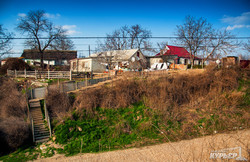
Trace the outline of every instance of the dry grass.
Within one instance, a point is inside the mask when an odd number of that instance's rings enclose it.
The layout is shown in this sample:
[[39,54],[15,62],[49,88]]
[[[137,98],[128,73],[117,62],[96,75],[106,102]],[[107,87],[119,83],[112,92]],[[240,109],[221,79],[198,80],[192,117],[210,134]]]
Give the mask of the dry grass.
[[1,153],[4,153],[15,150],[23,144],[25,144],[29,138],[30,136],[30,131],[29,126],[25,120],[24,122],[24,119],[16,117],[9,117],[11,118],[6,118],[1,120],[0,123],[0,130],[1,148]]
[[47,94],[46,95],[46,105],[50,115],[53,119],[57,119],[59,122],[62,121],[65,116],[69,114],[71,109],[72,109],[72,104],[70,98],[67,94],[68,93],[62,93],[58,90],[60,89],[51,89],[53,88],[49,89]]
[[1,77],[0,80],[0,103],[1,107],[0,112],[0,118],[7,118],[11,116],[19,117],[23,118],[27,117],[27,111],[25,99],[25,95],[18,91],[18,87],[16,83],[13,81],[12,80]]
[[[245,93],[241,93],[236,91],[239,85],[238,80],[244,75],[249,81],[249,73],[245,71],[240,71],[236,68],[224,69],[219,70],[213,67],[211,67],[202,73],[195,73],[168,75],[164,75],[156,78],[138,79],[124,79],[118,82],[113,86],[109,86],[83,91],[77,96],[74,106],[79,114],[83,116],[86,114],[93,116],[97,115],[95,110],[97,107],[114,108],[126,107],[137,102],[142,102],[147,106],[155,110],[164,122],[162,125],[168,127],[170,120],[177,128],[178,123],[182,123],[180,130],[175,132],[170,131],[167,133],[172,140],[187,139],[193,138],[201,135],[202,134],[210,134],[217,131],[233,130],[234,127],[241,128],[248,128],[249,114],[249,110],[245,108],[239,108]],[[198,121],[200,121],[200,126],[196,126]],[[245,126],[241,124],[245,122]]]
[[30,132],[29,127],[29,123],[28,123],[24,120],[27,119],[27,109],[25,99],[25,95],[18,91],[18,87],[16,83],[13,81],[9,79],[1,77],[0,80],[0,103],[1,107],[0,112],[0,130],[1,148],[3,148],[0,153],[5,153],[9,151],[12,151],[16,149],[20,146],[29,138]]

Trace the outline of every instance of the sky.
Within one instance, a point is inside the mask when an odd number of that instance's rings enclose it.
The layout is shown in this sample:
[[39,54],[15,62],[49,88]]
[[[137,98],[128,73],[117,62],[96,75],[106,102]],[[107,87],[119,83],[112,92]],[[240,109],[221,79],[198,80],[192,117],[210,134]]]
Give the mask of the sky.
[[[199,18],[201,17],[205,18],[217,29],[226,29],[238,37],[250,37],[250,0],[191,0],[187,1],[173,0],[172,1],[168,0],[0,0],[0,24],[10,32],[15,33],[15,37],[26,37],[15,29],[18,23],[18,18],[25,15],[31,10],[36,10],[40,9],[45,10],[47,17],[56,25],[60,25],[67,29],[69,37],[90,36],[96,37],[103,36],[125,25],[131,26],[132,25],[139,24],[144,28],[151,31],[153,37],[164,37],[175,36],[176,26],[183,24],[185,17],[189,15]],[[96,39],[73,40],[75,44],[75,48],[78,52],[78,56],[88,56],[88,45],[94,50],[97,43]],[[26,47],[24,45],[24,40],[14,40],[12,52],[18,57]],[[154,39],[150,39],[156,47],[157,42],[167,41],[172,45],[172,40]]]

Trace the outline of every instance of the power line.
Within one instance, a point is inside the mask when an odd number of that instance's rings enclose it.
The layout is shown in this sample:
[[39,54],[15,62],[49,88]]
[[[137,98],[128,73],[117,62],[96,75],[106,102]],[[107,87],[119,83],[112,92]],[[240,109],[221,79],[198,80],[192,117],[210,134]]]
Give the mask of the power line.
[[[99,39],[114,38],[133,38],[131,37],[107,37],[99,36],[101,37],[97,36],[91,36],[87,37],[89,36],[83,37],[83,36],[81,37],[68,37],[65,39]],[[173,36],[156,36],[152,37],[148,37],[147,39],[180,39],[179,37]],[[20,40],[29,39],[33,39],[35,38],[25,37],[11,37],[9,38],[0,38],[1,39],[13,39]],[[250,39],[250,37],[230,37],[228,38],[224,38],[227,39]],[[203,39],[220,39],[217,37],[202,37],[204,38],[200,38]],[[42,38],[38,38],[41,39],[50,39],[46,37],[40,37]],[[146,38],[144,37],[136,37],[139,38]]]

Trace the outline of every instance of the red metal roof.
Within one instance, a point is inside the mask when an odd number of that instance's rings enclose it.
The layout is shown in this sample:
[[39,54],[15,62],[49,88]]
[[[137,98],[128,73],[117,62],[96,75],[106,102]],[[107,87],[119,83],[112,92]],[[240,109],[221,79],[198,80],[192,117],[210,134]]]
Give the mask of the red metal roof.
[[[165,49],[164,49],[165,51],[163,55],[177,55],[178,57],[185,58],[190,58],[190,53],[183,47],[171,46],[167,45]],[[155,55],[158,56],[161,54],[159,53],[157,54]],[[199,59],[201,58],[195,57],[195,59]]]

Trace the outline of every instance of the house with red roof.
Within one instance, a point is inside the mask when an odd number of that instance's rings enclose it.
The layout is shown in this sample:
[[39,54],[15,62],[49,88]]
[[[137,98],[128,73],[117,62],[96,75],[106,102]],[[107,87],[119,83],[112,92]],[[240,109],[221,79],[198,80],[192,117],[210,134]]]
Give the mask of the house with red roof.
[[[184,47],[172,46],[168,45],[164,48],[166,49],[161,50],[161,52],[155,55],[156,57],[161,58],[162,58],[165,63],[165,61],[168,62],[178,64],[182,64],[186,65],[191,64],[190,54]],[[200,65],[201,61],[201,59],[195,56],[194,59],[194,65]]]

